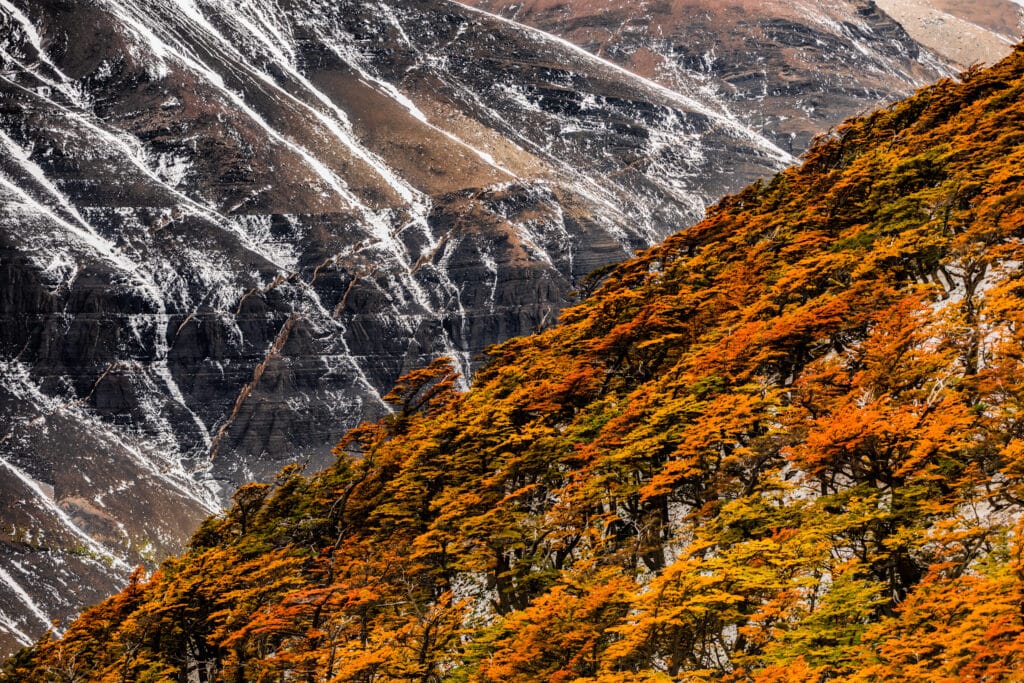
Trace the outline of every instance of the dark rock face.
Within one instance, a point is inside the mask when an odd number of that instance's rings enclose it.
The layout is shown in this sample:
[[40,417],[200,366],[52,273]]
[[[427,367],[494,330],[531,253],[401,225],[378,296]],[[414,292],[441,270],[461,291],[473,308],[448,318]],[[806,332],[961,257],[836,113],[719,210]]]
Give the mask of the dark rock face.
[[[550,325],[583,275],[698,219],[707,203],[791,161],[789,155],[715,103],[659,86],[541,33],[441,0],[375,3],[354,0],[67,2],[0,0],[0,494],[6,502],[0,521],[0,652],[41,633],[50,617],[65,618],[122,583],[130,567],[174,551],[200,517],[218,508],[235,485],[269,477],[289,461],[322,466],[344,430],[387,409],[380,398],[401,374],[443,353],[468,376],[486,345]],[[805,42],[813,37],[780,25],[778,41]]]

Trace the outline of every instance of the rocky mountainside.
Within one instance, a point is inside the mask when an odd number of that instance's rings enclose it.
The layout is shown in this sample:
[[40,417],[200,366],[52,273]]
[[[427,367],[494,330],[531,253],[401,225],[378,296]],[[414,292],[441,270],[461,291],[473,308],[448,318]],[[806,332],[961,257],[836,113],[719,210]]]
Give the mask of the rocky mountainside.
[[336,464],[311,478],[289,469],[272,485],[251,483],[237,491],[233,508],[204,522],[186,552],[83,615],[61,639],[47,638],[6,664],[3,680],[330,681],[605,682],[1018,681],[1024,666],[1024,100],[1024,45],[999,65],[927,88],[906,101],[843,125],[807,153],[804,163],[721,201],[705,220],[612,270],[589,298],[566,311],[555,328],[496,346],[468,392],[458,392],[456,371],[444,359],[408,374],[386,398],[395,412],[350,432],[338,445]]
[[[719,110],[732,112],[734,116],[796,155],[815,137],[845,118],[868,110],[871,102],[889,100],[905,95],[921,80],[948,69],[949,60],[936,58],[943,41],[928,39],[926,50],[874,0],[793,0],[710,2],[699,0],[632,1],[628,0],[473,0],[468,3],[555,34],[675,90],[685,92]],[[966,63],[1004,57],[1013,42],[986,28],[965,35],[966,21],[947,29],[946,39],[955,38],[964,49],[956,56],[971,56]],[[992,22],[1014,6],[1009,0],[990,0],[984,8],[959,10]],[[922,12],[904,11],[900,16],[917,28]],[[889,4],[904,8],[907,0],[891,0]]]
[[[664,86],[548,34],[449,1],[169,0],[75,2],[0,0],[0,496],[0,647],[6,651],[123,583],[131,566],[174,552],[202,517],[221,506],[233,487],[251,479],[269,479],[284,463],[328,464],[330,448],[347,428],[390,410],[382,398],[401,374],[442,354],[452,358],[465,378],[486,345],[549,326],[584,275],[701,218],[705,204],[789,163],[806,136],[751,125],[751,116],[705,94],[702,61],[683,60],[694,73]],[[883,16],[872,14],[852,28],[819,36],[864,79],[858,109],[937,77],[946,70]],[[777,57],[759,32],[734,69]],[[826,116],[806,107],[790,112],[795,120]],[[827,83],[813,79],[793,87],[818,89]],[[828,51],[803,51],[809,62]]]

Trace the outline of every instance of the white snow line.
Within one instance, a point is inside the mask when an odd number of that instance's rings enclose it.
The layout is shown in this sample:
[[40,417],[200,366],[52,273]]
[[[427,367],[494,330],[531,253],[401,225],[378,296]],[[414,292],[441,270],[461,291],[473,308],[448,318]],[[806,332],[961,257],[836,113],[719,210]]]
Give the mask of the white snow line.
[[[120,4],[112,3],[113,11],[147,43],[156,57],[174,56],[191,69],[207,77],[208,81],[270,136],[302,157],[315,172],[351,206],[359,210],[378,241],[389,252],[408,274],[405,284],[417,304],[424,310],[437,317],[428,297],[416,281],[403,246],[395,240],[384,220],[349,191],[346,183],[306,149],[288,139],[248,106],[239,95],[226,87],[221,76],[188,51],[184,45],[172,45],[160,38]],[[339,126],[322,113],[283,89],[267,75],[253,69],[252,74],[292,101],[313,113],[321,124],[339,140],[370,165],[414,208],[423,209],[427,202],[425,196],[402,182],[380,163],[376,164],[367,149],[363,151]],[[158,329],[155,371],[165,383],[172,398],[188,411],[207,444],[212,444],[208,431],[200,419],[187,405],[172,375],[160,361],[165,361],[167,351],[163,333]],[[226,57],[233,57],[245,63],[245,59],[206,19],[193,4],[179,1],[175,4],[184,16],[207,33]],[[292,69],[283,53],[277,50],[272,56],[321,102],[332,107],[335,115],[345,123],[344,113],[302,76]],[[165,319],[167,314],[160,296],[153,296],[160,318]],[[450,356],[461,357],[449,339],[445,341]],[[369,382],[362,369],[356,366],[362,382]],[[243,22],[243,27],[252,32],[256,29],[250,22]],[[273,43],[264,36],[263,43]]]
[[[283,52],[273,47],[273,42],[267,36],[256,36],[266,45],[271,46],[271,56],[301,85],[332,113],[337,121],[333,121],[322,112],[297,98],[282,88],[266,74],[260,71],[254,71],[255,75],[288,98],[309,111],[340,141],[355,155],[373,168],[410,206],[416,223],[420,224],[432,249],[435,242],[427,226],[425,217],[429,211],[429,198],[401,179],[379,158],[360,144],[348,130],[350,123],[346,114],[325,94],[318,89],[302,74],[297,71]],[[407,273],[405,285],[418,305],[433,317],[439,319],[439,312],[434,309],[429,297],[416,280],[405,247],[395,239],[388,225],[367,207],[363,207],[365,220],[374,230],[378,242],[384,246]],[[459,363],[462,376],[468,376],[469,366],[466,360],[467,353],[458,351],[449,335],[444,331],[444,344],[446,353]],[[241,59],[241,54],[201,15],[196,16],[188,15]],[[236,20],[251,33],[259,31],[250,21],[236,15]],[[467,319],[456,289],[456,297],[464,327]],[[368,380],[359,369],[362,381],[368,385]],[[449,280],[446,273],[441,273],[442,279]],[[357,71],[363,70],[353,64]]]
[[76,407],[75,402],[68,404],[44,395],[32,381],[28,369],[18,361],[0,362],[0,377],[13,381],[8,386],[14,395],[35,405],[45,418],[54,413],[69,413],[82,422],[84,427],[96,429],[96,435],[122,449],[130,456],[130,460],[143,471],[166,483],[171,490],[196,503],[206,512],[215,513],[222,509],[213,491],[203,489],[207,496],[197,493],[196,481],[182,468],[179,460],[159,461],[169,470],[165,471],[158,464],[139,449],[126,441],[117,432],[105,425],[100,425],[97,419]]
[[35,602],[23,587],[4,569],[0,567],[0,582],[4,583],[13,591],[16,596],[41,623],[47,628],[52,628],[52,620]]
[[0,8],[7,13],[19,24],[38,55],[39,59],[65,82],[60,84],[55,83],[36,74],[35,75],[51,85],[58,88],[74,102],[80,103],[82,98],[79,93],[66,84],[75,82],[68,77],[47,55],[42,45],[42,38],[29,18],[8,0],[0,0]]
[[149,43],[150,48],[155,56],[162,58],[166,55],[172,55],[187,67],[205,78],[208,83],[224,95],[228,100],[266,133],[269,137],[301,158],[312,171],[337,195],[351,207],[358,207],[362,204],[350,191],[346,183],[304,147],[289,139],[271,125],[246,103],[240,95],[226,86],[221,75],[200,61],[198,57],[190,56],[181,44],[174,49],[133,16],[118,3],[111,2],[116,16],[136,32],[139,37]]
[[[0,611],[0,627],[8,632],[21,646],[29,646],[36,640],[29,636],[22,631],[14,620],[6,615],[3,611]],[[51,626],[48,622],[47,627]]]
[[[411,99],[400,92],[394,85],[372,75],[358,63],[358,59],[354,54],[349,56],[343,55],[338,46],[330,43],[321,35],[322,40],[341,58],[352,67],[356,69],[360,76],[374,83],[393,99],[409,111],[412,116],[478,156],[482,161],[512,178],[518,178],[517,174],[496,162],[492,155],[469,144],[452,133],[433,124]],[[422,55],[410,38],[392,8],[380,2],[378,6],[382,14],[399,33],[401,37],[410,48]]]
[[6,187],[19,198],[36,213],[45,215],[61,226],[119,269],[130,274],[134,272],[134,267],[124,259],[110,243],[90,230],[84,229],[69,222],[55,213],[52,208],[38,201],[5,176],[0,174],[0,186]]
[[139,148],[134,148],[124,139],[90,120],[86,114],[72,110],[49,98],[34,92],[0,74],[0,79],[34,97],[39,97],[69,117],[76,123],[84,126],[121,151],[127,160],[148,178],[159,185],[192,208],[196,213],[220,228],[236,236],[244,248],[266,260],[280,270],[289,270],[276,262],[272,256],[260,250],[242,230],[229,218],[212,207],[207,206],[190,197],[168,183],[154,172],[145,161],[145,151],[131,133],[121,132],[137,144]]
[[[361,145],[350,132],[342,129],[350,125],[346,114],[294,67],[293,58],[285,54],[272,38],[263,34],[259,27],[239,12],[225,14],[226,18],[235,22],[267,48],[272,59],[316,99],[329,108],[341,125],[320,111],[299,99],[282,87],[272,78],[262,70],[249,68],[248,57],[240,51],[210,23],[195,4],[187,0],[175,0],[175,4],[185,17],[204,31],[219,47],[222,53],[234,58],[246,67],[252,74],[291,101],[307,110],[340,142],[357,158],[369,166],[406,202],[412,202],[417,191],[399,178],[381,159]],[[278,33],[278,38],[283,40],[283,34]],[[264,18],[262,23],[266,24],[269,20]]]
[[[383,400],[383,398],[352,354],[344,335],[345,329],[339,329],[336,338],[340,342],[345,355],[360,381],[375,400],[381,406],[388,412],[393,412],[393,408]],[[332,322],[342,328],[334,319],[333,315],[327,310],[315,288],[310,284],[298,279],[298,283],[310,296],[312,301],[326,321]]]
[[537,35],[545,40],[555,42],[576,54],[604,67],[626,76],[689,110],[699,113],[722,124],[758,146],[774,155],[779,161],[788,165],[796,163],[797,159],[761,135],[751,130],[735,119],[713,110],[700,102],[635,73],[615,63],[602,58],[566,40],[554,35],[478,8],[469,6],[455,0],[450,0],[455,4],[468,10],[488,17],[505,24],[510,25],[526,33]]
[[[525,148],[540,155],[559,171],[565,174],[572,181],[573,191],[616,216],[626,223],[630,223],[630,217],[625,214],[621,206],[617,205],[605,196],[609,194],[609,189],[603,186],[590,176],[578,170],[559,156],[552,155],[548,149],[542,147],[522,134],[497,111],[484,103],[478,95],[453,79],[449,84],[458,92],[470,99],[472,103],[504,126],[505,132],[519,140]],[[623,248],[626,256],[633,252],[629,247],[629,238],[625,232],[609,224],[604,226],[612,237],[616,239]]]
[[404,29],[394,12],[393,9],[383,2],[378,2],[377,6],[380,10],[382,15],[394,26],[408,46],[414,45],[411,39]]
[[35,481],[21,470],[0,456],[0,464],[5,467],[30,490],[34,493],[40,503],[40,507],[48,511],[57,517],[63,525],[82,541],[91,552],[107,560],[114,568],[127,571],[131,568],[123,559],[118,557],[75,524],[67,514],[58,506],[49,497]]
[[[255,74],[289,99],[306,109],[354,155],[370,167],[406,202],[413,203],[420,192],[401,179],[382,159],[361,144],[350,130],[351,124],[346,113],[337,106],[328,96],[313,85],[293,64],[293,59],[286,55],[271,38],[262,34],[257,26],[237,12],[230,16],[266,46],[277,63],[318,101],[333,114],[336,122],[319,110],[302,101],[276,83],[269,75],[260,70],[254,70]],[[244,58],[203,16],[203,27],[215,37],[238,54],[239,58]],[[269,20],[264,18],[262,23],[266,24]]]
[[[64,226],[112,260],[124,271],[133,275],[157,308],[156,320],[163,322],[164,330],[155,330],[156,357],[153,367],[164,381],[172,398],[189,412],[204,438],[205,445],[209,447],[211,443],[208,430],[195,413],[189,409],[181,392],[167,367],[166,362],[169,350],[166,339],[166,327],[168,323],[168,316],[161,292],[154,282],[144,277],[138,265],[119,252],[114,245],[98,234],[71,203],[45,175],[41,168],[30,160],[27,152],[22,149],[0,129],[0,141],[20,165],[59,202],[62,209],[75,218],[83,229],[78,229],[64,221]],[[0,176],[0,181],[14,188],[23,196],[31,200],[28,194]]]
[[73,204],[46,176],[42,169],[29,158],[29,154],[14,142],[4,131],[0,129],[0,141],[19,165],[57,201],[61,209],[65,211],[79,223],[81,227],[76,226],[58,216],[53,209],[42,204],[8,178],[0,174],[0,182],[10,188],[38,211],[50,216],[62,226],[106,258],[124,272],[135,277],[137,282],[159,308],[161,313],[165,312],[161,295],[155,284],[144,277],[139,264],[131,260],[111,242],[99,234],[81,215]]
[[65,211],[77,221],[92,237],[97,244],[103,242],[103,247],[111,252],[115,251],[113,245],[100,236],[80,214],[77,209],[70,201],[46,176],[42,169],[30,159],[29,152],[22,148],[0,128],[0,141],[7,150],[8,154],[38,183],[52,196],[56,199],[61,209]]
[[[238,3],[238,12],[230,15],[234,19],[247,11],[251,12],[255,17],[272,36],[267,36],[261,31],[253,31],[253,35],[262,42],[269,50],[279,50],[283,47],[288,49],[289,53],[287,56],[289,65],[295,65],[297,54],[296,47],[283,27],[279,25],[259,7],[258,3],[254,3],[249,0],[243,0]],[[220,0],[219,5],[229,11],[235,8],[235,3],[230,0]],[[271,3],[279,16],[284,16],[284,11],[275,3]]]
[[321,36],[322,40],[336,55],[357,72],[360,77],[369,85],[373,86],[404,108],[415,118],[432,130],[441,134],[474,154],[486,164],[512,178],[518,178],[517,174],[497,162],[492,155],[466,142],[452,133],[432,123],[411,99],[402,93],[392,84],[371,74],[359,64],[354,55],[346,55],[339,46],[328,42],[325,37]]
[[[28,369],[18,361],[0,362],[0,377],[9,380],[8,388],[23,401],[31,402],[40,410],[44,418],[53,413],[66,412],[81,420],[84,426],[97,429],[98,434],[127,453],[136,466],[165,483],[184,498],[194,501],[206,512],[215,513],[222,509],[214,493],[203,489],[206,497],[197,492],[196,481],[187,474],[178,460],[155,462],[138,448],[129,443],[108,425],[99,425],[98,420],[71,404],[64,403],[42,393],[31,379]],[[167,473],[160,465],[171,468]]]

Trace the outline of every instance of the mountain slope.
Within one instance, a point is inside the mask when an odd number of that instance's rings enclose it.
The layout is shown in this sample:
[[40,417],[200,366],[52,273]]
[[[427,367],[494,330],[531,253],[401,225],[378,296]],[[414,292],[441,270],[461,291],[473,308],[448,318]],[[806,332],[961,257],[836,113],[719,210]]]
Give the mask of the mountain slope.
[[997,66],[940,83],[893,107],[846,124],[811,149],[804,164],[724,200],[701,222],[612,271],[589,299],[565,312],[557,328],[497,346],[467,394],[455,392],[456,377],[442,361],[409,374],[388,398],[396,412],[352,432],[338,445],[338,463],[310,479],[285,470],[273,487],[253,484],[237,491],[233,509],[204,523],[187,553],[84,615],[61,640],[46,640],[6,665],[7,680],[51,680],[48,673],[169,680],[374,680],[563,681],[748,680],[1012,680],[1024,662],[1021,400],[1024,395],[1024,176],[1024,48]]
[[[549,326],[586,274],[701,218],[706,204],[792,161],[790,155],[699,89],[673,91],[551,36],[450,2],[146,0],[79,3],[0,0],[0,485],[11,504],[0,513],[0,653],[32,639],[55,617],[69,619],[83,603],[123,586],[129,567],[177,552],[189,531],[239,484],[271,476],[289,461],[326,466],[332,446],[348,428],[390,409],[380,400],[401,374],[447,354],[467,377],[486,345]],[[896,92],[869,86],[876,67],[902,72],[901,89],[932,78],[942,71],[901,34],[893,48],[888,24],[855,43],[886,57],[865,68],[865,104]],[[853,42],[821,34],[853,56]],[[73,574],[83,591],[67,589]]]
[[[864,98],[888,101],[908,95],[915,88],[952,73],[937,40],[929,38],[924,49],[900,24],[870,0],[842,0],[834,3],[811,0],[740,1],[717,3],[683,0],[653,2],[574,0],[473,0],[468,3],[553,33],[671,88],[688,93],[732,115],[793,153],[800,153],[812,139],[845,118],[867,111]],[[1009,53],[1011,45],[980,27],[976,33],[1001,44],[1001,49],[988,42],[963,45],[960,55],[975,55],[965,66],[997,52],[996,59]],[[989,17],[1004,13],[1005,8],[987,5],[975,15]]]

